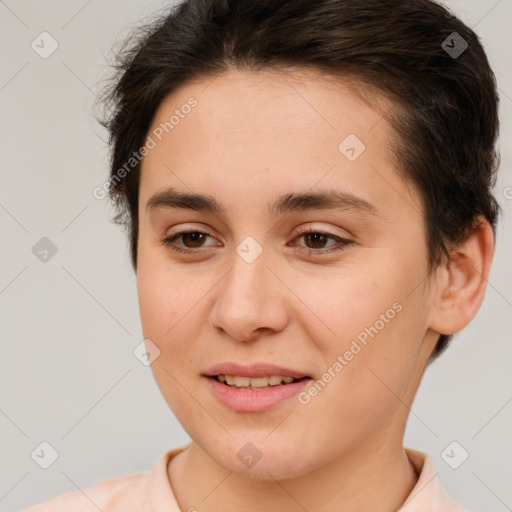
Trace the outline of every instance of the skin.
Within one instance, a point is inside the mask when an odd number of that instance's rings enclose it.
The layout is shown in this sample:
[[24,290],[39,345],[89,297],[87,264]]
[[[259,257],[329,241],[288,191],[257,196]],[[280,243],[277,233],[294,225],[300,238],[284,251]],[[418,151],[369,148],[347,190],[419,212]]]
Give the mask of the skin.
[[[482,302],[493,249],[492,230],[485,221],[429,278],[422,203],[416,190],[399,177],[387,149],[394,136],[388,123],[339,80],[334,84],[307,70],[268,71],[230,70],[214,79],[205,77],[174,91],[160,104],[148,134],[194,96],[199,104],[143,158],[140,185],[137,285],[143,334],[160,348],[161,355],[150,365],[164,398],[193,441],[188,449],[171,460],[167,472],[181,510],[240,510],[391,511],[400,508],[418,479],[402,445],[408,411],[439,334],[457,332],[471,320]],[[267,362],[298,370],[318,380],[351,345],[352,341],[398,302],[403,309],[305,406],[292,397],[270,411],[255,413],[234,412],[217,401],[202,374],[214,364],[231,360],[243,364]],[[374,206],[376,215],[355,209],[322,209],[269,215],[266,204],[286,193],[337,190],[358,196]],[[225,209],[224,215],[181,208],[147,208],[148,199],[166,187],[213,196]],[[306,226],[350,240],[340,252],[324,252],[338,242],[329,238],[321,244],[296,230]],[[337,148],[346,135],[355,133],[367,148],[355,161],[349,161]],[[248,235],[256,239],[264,251],[253,263],[246,263],[235,250]],[[179,236],[173,243],[196,252],[185,254],[175,252],[161,240],[180,231],[208,233],[201,244]],[[236,454],[248,441],[254,444],[263,456],[251,469],[243,466]],[[381,96],[380,106],[393,107]]]

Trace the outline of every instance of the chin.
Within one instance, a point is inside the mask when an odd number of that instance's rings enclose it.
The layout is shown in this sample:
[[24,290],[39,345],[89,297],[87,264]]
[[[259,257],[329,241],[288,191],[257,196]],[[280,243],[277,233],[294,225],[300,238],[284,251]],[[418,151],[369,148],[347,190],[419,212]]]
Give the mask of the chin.
[[281,436],[273,432],[267,440],[264,436],[250,435],[239,435],[232,439],[230,438],[224,446],[216,445],[201,445],[204,451],[222,468],[241,476],[269,481],[290,479],[304,475],[313,469],[311,458],[305,452],[304,439],[295,441],[284,431]]

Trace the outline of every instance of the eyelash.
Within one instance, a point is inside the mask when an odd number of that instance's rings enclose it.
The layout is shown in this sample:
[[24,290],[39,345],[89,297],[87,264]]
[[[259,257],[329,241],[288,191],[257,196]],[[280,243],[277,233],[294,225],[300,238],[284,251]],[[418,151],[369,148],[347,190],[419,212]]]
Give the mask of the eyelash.
[[[353,243],[353,241],[349,240],[327,232],[306,228],[298,233],[294,240],[304,235],[311,234],[317,234],[324,235],[331,239],[335,240],[338,244],[337,246],[333,246],[326,249],[318,249],[302,248],[307,250],[309,255],[319,255],[342,251],[349,245]],[[162,239],[162,243],[167,247],[176,252],[190,254],[197,252],[200,248],[194,249],[186,248],[176,245],[174,241],[184,235],[196,233],[203,234],[215,238],[207,232],[196,230],[183,231],[176,233],[171,236]]]

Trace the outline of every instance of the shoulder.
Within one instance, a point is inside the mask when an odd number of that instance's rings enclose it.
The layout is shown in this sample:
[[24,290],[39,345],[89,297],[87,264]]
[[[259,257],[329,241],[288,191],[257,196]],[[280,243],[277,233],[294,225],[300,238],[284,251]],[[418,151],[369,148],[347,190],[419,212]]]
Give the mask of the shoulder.
[[[184,446],[166,452],[159,457],[151,470],[146,470],[122,476],[110,478],[89,486],[64,493],[18,512],[99,512],[149,512],[159,508],[158,504],[164,503],[168,510],[180,511],[174,497],[167,474],[167,465],[171,458],[185,450],[188,446]],[[168,507],[174,502],[173,508]]]
[[105,512],[111,512],[136,510],[141,511],[150,510],[146,490],[149,483],[151,472],[147,470],[123,476],[110,478],[90,486],[64,493],[25,509],[21,512],[97,512],[101,510]]

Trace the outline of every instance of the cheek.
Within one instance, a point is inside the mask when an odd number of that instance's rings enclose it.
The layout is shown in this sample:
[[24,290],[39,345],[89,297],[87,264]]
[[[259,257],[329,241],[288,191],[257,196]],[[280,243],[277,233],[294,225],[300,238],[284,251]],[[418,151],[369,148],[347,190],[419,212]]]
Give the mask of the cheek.
[[385,272],[381,268],[366,266],[364,272],[355,270],[332,275],[322,283],[312,279],[298,279],[294,284],[294,289],[299,297],[307,297],[307,303],[315,314],[297,315],[302,328],[315,345],[314,349],[323,366],[316,369],[330,381],[320,393],[323,397],[318,403],[324,401],[324,406],[331,404],[332,415],[352,407],[352,417],[363,417],[369,413],[369,403],[377,410],[381,405],[383,414],[390,404],[397,401],[395,394],[403,393],[416,366],[427,325],[428,309],[425,302],[424,287],[418,285],[425,277],[421,266],[400,264],[400,259],[382,258]]
[[405,404],[411,377],[414,373],[420,336],[407,317],[407,305],[382,328],[379,322],[375,327],[375,319],[361,330],[350,316],[344,323],[349,326],[345,333],[341,321],[337,325],[338,337],[316,339],[318,343],[324,343],[321,349],[324,363],[323,372],[301,398],[299,409],[302,418],[308,425],[308,431],[319,432],[326,438],[331,438],[340,449],[345,449],[381,435],[393,421],[405,420],[408,410]]
[[357,270],[332,272],[323,279],[309,276],[302,276],[296,280],[292,286],[297,296],[304,297],[311,314],[297,313],[297,319],[309,333],[312,340],[317,340],[323,353],[331,354],[350,349],[351,340],[358,339],[363,343],[375,335],[382,336],[402,313],[406,286],[397,275],[379,273],[367,268],[363,271]]
[[171,334],[174,329],[174,325],[192,308],[194,300],[194,285],[183,271],[179,271],[164,258],[160,248],[153,248],[140,244],[138,253],[137,290],[141,320],[145,335],[150,334],[162,340]]
[[149,339],[158,346],[161,352],[162,359],[154,362],[164,363],[166,368],[172,369],[169,363],[173,362],[172,367],[177,366],[174,362],[178,361],[182,366],[188,356],[186,351],[192,348],[190,343],[182,343],[186,337],[183,328],[198,324],[194,319],[194,304],[198,299],[193,292],[194,288],[178,273],[173,271],[172,267],[156,257],[151,258],[148,251],[140,250],[137,274],[137,289],[140,315],[144,337]]
[[137,273],[137,287],[140,315],[144,338],[149,339],[159,348],[160,354],[151,365],[151,371],[160,390],[171,410],[179,412],[178,419],[183,422],[191,415],[201,413],[194,409],[194,405],[182,387],[189,377],[187,373],[193,366],[195,353],[198,349],[194,345],[194,335],[190,332],[191,326],[199,325],[199,319],[195,318],[194,304],[199,299],[190,291],[195,289],[175,275],[168,264],[163,263],[156,258],[151,259],[141,250],[142,256],[139,261]]

